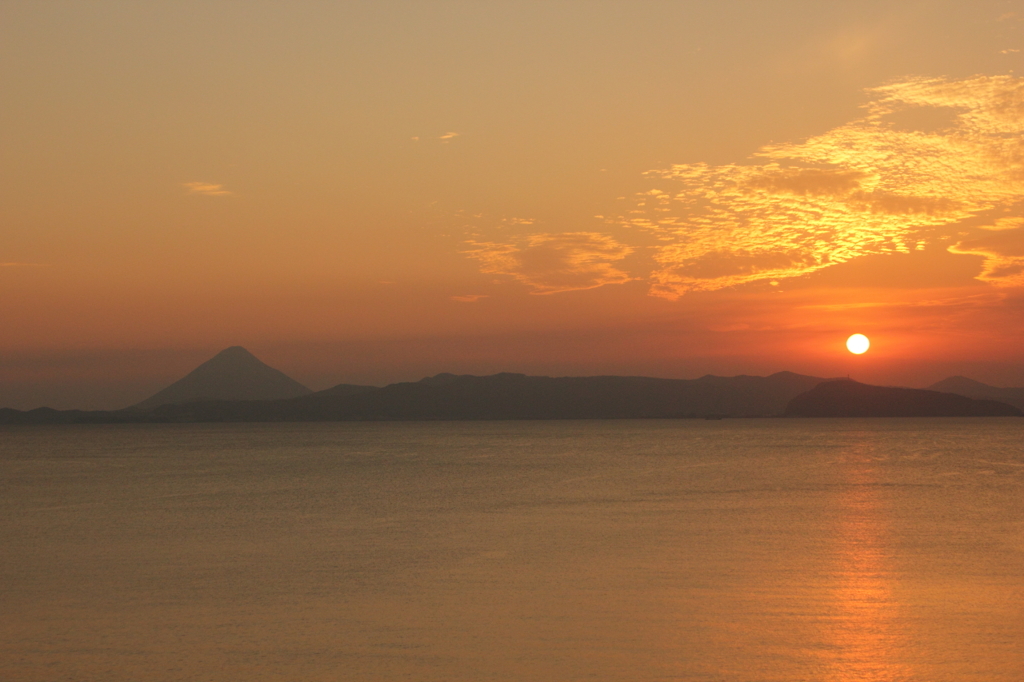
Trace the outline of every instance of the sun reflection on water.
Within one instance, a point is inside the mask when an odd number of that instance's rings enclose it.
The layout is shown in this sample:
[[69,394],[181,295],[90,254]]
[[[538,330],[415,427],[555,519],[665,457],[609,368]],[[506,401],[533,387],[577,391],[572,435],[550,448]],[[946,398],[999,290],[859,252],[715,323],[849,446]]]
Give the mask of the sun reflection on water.
[[889,682],[913,678],[913,673],[899,655],[906,645],[898,601],[894,594],[896,577],[892,568],[893,559],[888,518],[875,467],[869,460],[854,463],[845,474],[847,484],[840,497],[834,574],[833,609],[825,624],[824,640],[828,643],[824,656],[824,679],[836,682]]

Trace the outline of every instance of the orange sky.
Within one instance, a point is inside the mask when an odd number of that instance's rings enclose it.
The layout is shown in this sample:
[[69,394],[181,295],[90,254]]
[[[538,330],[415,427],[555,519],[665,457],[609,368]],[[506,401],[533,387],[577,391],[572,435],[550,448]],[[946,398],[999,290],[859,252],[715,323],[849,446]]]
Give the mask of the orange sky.
[[[921,387],[955,373],[1000,385],[1024,385],[1024,4],[1004,0],[828,3],[812,2],[213,2],[0,2],[0,174],[0,406],[119,407],[140,400],[228,345],[241,345],[311,387],[412,380],[438,372],[649,375],[670,377],[791,371]],[[853,331],[872,337],[872,350],[856,359],[842,345]]]

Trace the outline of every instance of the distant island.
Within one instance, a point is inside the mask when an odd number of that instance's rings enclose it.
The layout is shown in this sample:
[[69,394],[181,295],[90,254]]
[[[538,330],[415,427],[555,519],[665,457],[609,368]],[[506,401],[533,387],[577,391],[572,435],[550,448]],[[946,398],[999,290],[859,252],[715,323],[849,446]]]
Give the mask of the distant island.
[[796,397],[788,405],[783,416],[792,417],[915,417],[990,416],[1022,416],[1022,411],[1011,405],[993,400],[975,399],[952,393],[923,389],[874,386],[847,379],[822,382],[811,390]]
[[1024,388],[1005,388],[992,386],[961,376],[953,376],[927,387],[931,390],[952,393],[976,399],[994,400],[1012,405],[1019,409],[1024,410]]
[[39,409],[24,411],[0,408],[0,424],[249,422],[561,419],[777,417],[1020,416],[1021,410],[1006,403],[931,390],[879,387],[853,382],[781,372],[766,377],[752,376],[719,377],[710,375],[691,380],[612,376],[576,377],[551,377],[504,373],[488,376],[441,374],[414,382],[403,382],[381,387],[342,384],[317,393],[263,363],[242,347],[234,346],[223,351],[176,382],[147,399],[123,410],[95,411]]

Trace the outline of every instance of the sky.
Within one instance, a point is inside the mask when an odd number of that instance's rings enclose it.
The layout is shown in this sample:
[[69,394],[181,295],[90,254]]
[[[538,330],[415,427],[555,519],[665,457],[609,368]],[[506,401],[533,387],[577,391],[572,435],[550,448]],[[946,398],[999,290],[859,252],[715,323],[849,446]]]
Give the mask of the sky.
[[[801,0],[460,2],[223,2],[0,1],[0,406],[107,409],[139,402],[227,346],[240,345],[314,390],[342,383],[382,385],[446,372],[488,374],[504,371],[560,376],[611,374],[684,378],[788,371],[892,385],[925,386],[956,373],[996,385],[1024,385],[1024,0],[818,2]],[[843,345],[853,332],[869,336],[872,349],[855,357]]]

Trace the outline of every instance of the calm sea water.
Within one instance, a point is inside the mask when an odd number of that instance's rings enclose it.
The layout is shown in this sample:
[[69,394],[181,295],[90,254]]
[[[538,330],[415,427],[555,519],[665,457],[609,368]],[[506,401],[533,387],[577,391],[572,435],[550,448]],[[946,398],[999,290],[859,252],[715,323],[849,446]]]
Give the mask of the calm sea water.
[[1,429],[0,437],[0,680],[19,681],[489,681],[955,681],[1024,681],[1024,419],[894,419],[105,426]]

